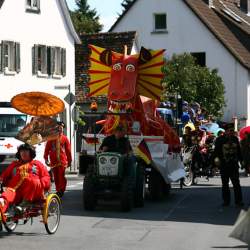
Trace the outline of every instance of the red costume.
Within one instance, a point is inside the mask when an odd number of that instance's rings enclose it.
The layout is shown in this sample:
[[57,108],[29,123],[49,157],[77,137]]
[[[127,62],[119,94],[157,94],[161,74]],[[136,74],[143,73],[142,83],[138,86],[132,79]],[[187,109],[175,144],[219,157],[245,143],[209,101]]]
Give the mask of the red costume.
[[55,183],[56,187],[56,191],[64,193],[66,189],[67,179],[66,181],[65,174],[65,169],[70,165],[71,165],[72,160],[71,151],[71,147],[68,138],[64,135],[63,134],[56,140],[52,140],[47,142],[45,149],[44,158],[47,162],[49,157],[50,161],[50,162],[54,176]]
[[50,177],[47,170],[44,165],[40,161],[33,160],[27,163],[23,163],[20,161],[15,161],[10,164],[8,168],[4,171],[0,177],[6,190],[2,193],[1,198],[3,198],[6,203],[2,209],[4,213],[10,204],[19,204],[24,200],[30,202],[38,201],[44,198],[44,191],[50,190]]

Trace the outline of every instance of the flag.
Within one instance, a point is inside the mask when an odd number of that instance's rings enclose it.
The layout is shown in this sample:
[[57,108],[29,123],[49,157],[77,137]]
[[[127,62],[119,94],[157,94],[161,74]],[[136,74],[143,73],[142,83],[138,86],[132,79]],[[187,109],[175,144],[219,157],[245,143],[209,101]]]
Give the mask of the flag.
[[146,163],[147,164],[149,165],[152,161],[152,159],[150,151],[144,139],[143,139],[137,147],[136,150],[136,154],[143,159]]

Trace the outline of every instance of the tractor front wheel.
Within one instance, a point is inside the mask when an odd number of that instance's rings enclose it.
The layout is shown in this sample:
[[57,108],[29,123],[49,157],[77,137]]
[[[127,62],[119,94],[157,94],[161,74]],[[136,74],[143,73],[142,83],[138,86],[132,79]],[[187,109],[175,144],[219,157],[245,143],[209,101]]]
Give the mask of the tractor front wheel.
[[96,204],[95,187],[93,179],[90,175],[86,175],[84,179],[83,188],[83,202],[85,210],[91,211],[95,210]]
[[124,212],[130,212],[133,207],[133,203],[134,199],[133,194],[133,182],[132,178],[128,177],[125,177],[122,183],[121,192],[121,198],[120,196],[121,202],[121,210]]

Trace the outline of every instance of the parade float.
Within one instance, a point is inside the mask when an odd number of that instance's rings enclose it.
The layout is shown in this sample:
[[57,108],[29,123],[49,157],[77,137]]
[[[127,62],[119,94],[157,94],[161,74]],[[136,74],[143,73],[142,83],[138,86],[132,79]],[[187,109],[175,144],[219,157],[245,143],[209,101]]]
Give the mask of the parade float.
[[99,114],[105,115],[105,119],[96,122],[91,126],[102,125],[102,129],[96,134],[91,134],[87,133],[83,135],[83,142],[82,149],[85,153],[83,163],[79,170],[84,173],[86,169],[87,163],[91,169],[96,161],[96,153],[104,138],[108,135],[112,134],[116,127],[122,124],[126,129],[127,134],[137,158],[142,160],[145,174],[145,183],[152,199],[159,199],[163,195],[169,192],[171,183],[179,180],[185,176],[185,173],[180,154],[180,141],[176,131],[172,128],[162,119],[156,110],[158,106],[162,92],[162,87],[161,83],[163,76],[161,69],[164,63],[163,56],[165,50],[158,50],[154,51],[141,48],[140,54],[128,55],[126,47],[123,54],[95,46],[90,45],[91,53],[90,60],[91,66],[89,70],[90,79],[89,84],[89,97],[107,96],[107,112],[98,112],[97,107],[93,108],[90,112],[86,112],[85,115],[90,117]]

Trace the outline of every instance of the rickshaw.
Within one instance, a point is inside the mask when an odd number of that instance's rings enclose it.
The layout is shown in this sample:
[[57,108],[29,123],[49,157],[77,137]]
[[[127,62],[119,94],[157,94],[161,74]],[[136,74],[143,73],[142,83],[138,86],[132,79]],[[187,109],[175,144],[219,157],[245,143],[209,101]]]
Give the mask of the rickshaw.
[[[39,144],[48,140],[52,139],[58,135],[55,126],[56,123],[52,121],[51,117],[55,116],[63,111],[65,107],[63,101],[53,95],[41,92],[28,92],[26,93],[22,93],[17,95],[12,98],[11,103],[12,107],[19,111],[19,112],[33,116],[34,119],[21,130],[18,134],[16,138],[21,141],[33,145]],[[32,223],[34,217],[42,217],[41,223],[42,221],[48,234],[53,234],[57,231],[60,222],[61,206],[60,198],[55,193],[47,192],[41,200],[30,204],[24,205],[20,204],[21,209],[17,209],[17,206],[12,204],[4,214],[0,207],[0,232],[3,225],[8,233],[13,232],[21,220],[25,225],[29,220]],[[0,181],[0,196],[5,189]]]
[[[4,227],[8,233],[12,233],[15,230],[21,220],[25,225],[29,221],[33,222],[33,218],[41,216],[42,218],[41,222],[43,223],[48,234],[54,234],[57,230],[59,226],[60,222],[61,203],[59,198],[56,194],[52,193],[47,193],[43,199],[34,203],[22,207],[22,212],[17,214],[15,205],[10,206],[8,210],[4,214],[0,207],[0,228]],[[3,187],[1,182],[0,184],[1,189],[0,194],[3,192]]]

